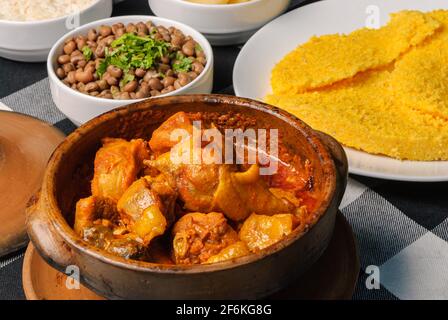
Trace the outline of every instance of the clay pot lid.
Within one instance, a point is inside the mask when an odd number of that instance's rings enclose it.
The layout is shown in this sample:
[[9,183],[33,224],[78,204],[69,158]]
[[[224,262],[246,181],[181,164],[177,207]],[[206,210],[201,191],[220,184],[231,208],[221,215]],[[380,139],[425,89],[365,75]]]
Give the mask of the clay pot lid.
[[25,226],[25,211],[26,205],[31,196],[39,190],[48,159],[56,147],[64,139],[64,135],[59,130],[44,122],[33,117],[18,113],[0,110],[0,222],[0,256],[12,252],[25,245],[27,241]]

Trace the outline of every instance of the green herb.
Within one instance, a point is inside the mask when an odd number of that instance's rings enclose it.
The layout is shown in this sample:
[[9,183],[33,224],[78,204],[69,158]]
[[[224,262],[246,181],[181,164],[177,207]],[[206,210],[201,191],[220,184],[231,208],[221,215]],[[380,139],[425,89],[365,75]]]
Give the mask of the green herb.
[[91,48],[87,46],[85,46],[82,48],[82,52],[86,60],[86,61],[90,61],[91,58],[93,54],[93,52]]
[[125,74],[120,82],[120,87],[122,88],[127,85],[127,84],[135,79],[135,76],[131,74]]
[[110,64],[120,68],[126,73],[131,69],[142,68],[147,70],[153,67],[161,58],[167,54],[170,44],[164,41],[156,40],[148,36],[138,36],[132,33],[126,33],[119,38],[112,42],[110,51],[106,48],[104,61],[100,65],[97,71],[99,77],[102,77]]
[[185,57],[182,53],[178,52],[176,56],[176,61],[174,62],[172,67],[174,72],[178,73],[181,72],[187,72],[191,71],[193,62],[191,58],[187,57]]
[[99,65],[99,67],[98,67],[96,72],[99,78],[101,78],[107,70],[108,65],[105,59],[102,59],[101,63]]

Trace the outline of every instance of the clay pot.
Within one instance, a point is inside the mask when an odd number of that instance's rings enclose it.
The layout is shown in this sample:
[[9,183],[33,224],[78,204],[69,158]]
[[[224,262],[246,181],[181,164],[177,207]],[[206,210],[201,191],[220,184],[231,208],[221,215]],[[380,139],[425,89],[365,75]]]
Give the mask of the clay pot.
[[[79,267],[82,283],[104,297],[115,299],[248,299],[264,297],[286,286],[316,262],[328,245],[334,228],[336,212],[346,187],[347,171],[347,160],[343,149],[333,138],[313,130],[304,123],[286,112],[254,100],[222,95],[190,95],[151,99],[114,110],[95,118],[75,131],[57,148],[49,162],[40,194],[36,197],[28,209],[27,229],[31,240],[42,257],[53,266],[64,272],[67,266],[75,265]],[[317,198],[317,207],[314,220],[306,230],[296,230],[282,241],[259,253],[215,264],[203,265],[164,265],[124,259],[104,252],[83,241],[72,229],[74,206],[77,200],[88,193],[94,156],[104,137],[143,138],[148,139],[156,128],[170,116],[179,111],[208,113],[212,116],[238,113],[251,122],[254,128],[278,128],[281,139],[290,152],[310,160],[314,169],[314,182],[313,193]]]

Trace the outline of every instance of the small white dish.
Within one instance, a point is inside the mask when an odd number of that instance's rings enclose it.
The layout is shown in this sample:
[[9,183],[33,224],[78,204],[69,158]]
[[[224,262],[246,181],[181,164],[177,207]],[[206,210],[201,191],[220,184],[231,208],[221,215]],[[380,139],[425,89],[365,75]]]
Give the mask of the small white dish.
[[[271,91],[270,80],[271,70],[282,57],[299,45],[307,41],[311,36],[338,33],[348,33],[354,30],[365,26],[366,20],[375,10],[379,13],[381,25],[385,24],[389,19],[389,14],[405,9],[427,11],[438,9],[448,9],[448,4],[446,0],[393,0],[345,0],[342,6],[340,0],[327,0],[314,3],[294,10],[276,19],[258,31],[246,44],[242,49],[236,61],[233,74],[233,82],[236,95],[261,100]],[[430,162],[410,161],[402,161],[383,156],[370,154],[345,147],[349,162],[349,173],[390,180],[427,182],[448,181],[448,161],[434,161]]]
[[[49,52],[54,43],[62,36],[70,30],[71,24],[75,21],[68,21],[68,16],[53,19],[34,21],[14,21],[0,20],[0,56],[12,60],[26,62],[37,62],[46,61]],[[82,25],[93,21],[111,16],[113,3],[112,0],[96,0],[91,6],[81,11],[79,17],[79,23]]]
[[162,18],[151,16],[119,16],[112,18],[104,19],[87,24],[65,35],[56,42],[49,54],[47,64],[50,86],[53,101],[59,110],[69,118],[75,125],[80,125],[97,116],[118,107],[135,102],[143,100],[119,100],[100,98],[87,95],[73,89],[65,85],[57,76],[55,72],[57,65],[57,58],[62,52],[65,39],[79,35],[86,35],[89,30],[93,28],[97,28],[102,25],[112,25],[120,22],[126,24],[131,22],[136,23],[142,21],[151,21],[156,25],[161,25],[167,27],[173,26],[180,30],[186,35],[190,35],[201,46],[205,53],[207,60],[206,66],[201,74],[194,80],[185,86],[172,92],[160,96],[158,97],[185,94],[207,94],[212,92],[213,82],[213,52],[210,44],[202,34],[188,26],[178,22]]
[[248,2],[234,4],[214,5],[194,3],[183,0],[149,0],[149,4],[153,12],[158,16],[171,19],[182,22],[193,27],[205,35],[213,45],[227,45],[240,43],[244,42],[263,25],[283,13],[288,7],[290,0],[252,0]]

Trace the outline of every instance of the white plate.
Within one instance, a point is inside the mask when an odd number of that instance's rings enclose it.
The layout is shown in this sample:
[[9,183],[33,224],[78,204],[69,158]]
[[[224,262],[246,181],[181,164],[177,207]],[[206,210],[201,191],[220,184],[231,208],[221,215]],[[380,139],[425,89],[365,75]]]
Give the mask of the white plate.
[[[388,22],[390,13],[406,9],[412,9],[426,11],[437,9],[448,9],[448,1],[444,0],[326,0],[301,7],[276,19],[258,31],[246,44],[241,51],[236,61],[233,74],[234,87],[236,95],[261,100],[271,91],[270,84],[270,78],[271,70],[282,57],[302,43],[306,42],[311,36],[336,33],[348,33],[366,25],[366,21],[373,11],[379,10],[380,21],[382,25]],[[448,181],[448,161],[429,162],[407,161],[401,161],[386,157],[373,155],[345,147],[349,160],[349,169],[351,173],[378,178],[405,181]]]
[[0,110],[5,111],[11,111],[13,110],[1,102],[0,103]]

